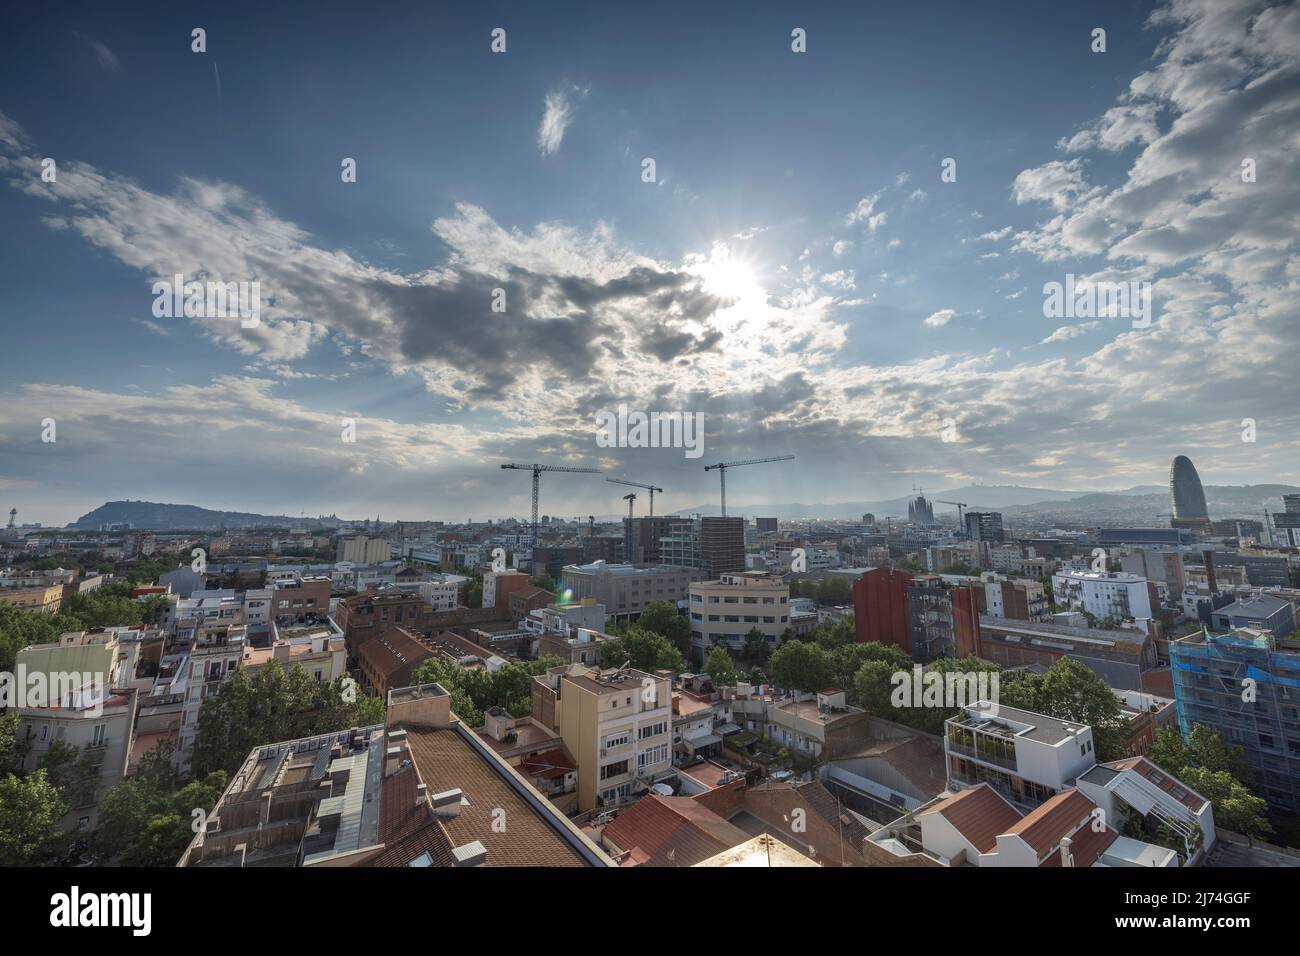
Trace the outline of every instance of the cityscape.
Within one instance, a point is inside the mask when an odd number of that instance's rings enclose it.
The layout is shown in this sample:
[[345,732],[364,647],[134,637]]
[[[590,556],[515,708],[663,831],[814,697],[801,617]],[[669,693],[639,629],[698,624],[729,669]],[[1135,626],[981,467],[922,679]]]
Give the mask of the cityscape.
[[925,918],[922,883],[985,867],[1008,893],[1034,868],[1073,869],[1099,928],[1244,929],[1281,908],[1252,894],[1300,859],[1300,317],[1300,3],[1271,0],[1149,0],[1054,10],[1031,4],[596,7],[450,4],[80,7],[6,10],[0,90],[0,322],[8,335],[0,379],[0,865],[31,872],[40,924],[174,936],[188,895],[226,892],[231,871],[292,894],[295,869],[333,870],[315,902],[361,899],[346,882],[368,868],[585,873],[850,868],[916,886],[900,913]]

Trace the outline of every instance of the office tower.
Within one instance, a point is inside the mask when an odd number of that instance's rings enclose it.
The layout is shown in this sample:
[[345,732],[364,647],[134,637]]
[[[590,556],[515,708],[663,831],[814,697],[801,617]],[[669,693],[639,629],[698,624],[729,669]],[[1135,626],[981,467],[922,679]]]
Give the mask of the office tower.
[[1185,456],[1178,456],[1173,460],[1170,473],[1170,484],[1172,509],[1171,526],[1177,528],[1209,528],[1208,510],[1202,485],[1196,470],[1190,459]]

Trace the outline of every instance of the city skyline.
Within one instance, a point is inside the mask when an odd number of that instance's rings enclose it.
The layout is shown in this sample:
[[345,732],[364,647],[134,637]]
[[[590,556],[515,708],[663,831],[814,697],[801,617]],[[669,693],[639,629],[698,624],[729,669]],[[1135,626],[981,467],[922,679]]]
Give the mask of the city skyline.
[[[794,462],[738,472],[727,494],[743,504],[883,500],[971,483],[1101,491],[1167,483],[1170,460],[1188,454],[1206,485],[1299,484],[1294,374],[1300,160],[1288,145],[1300,129],[1300,18],[1293,7],[1179,2],[1048,14],[962,6],[827,14],[693,9],[689,32],[667,17],[605,11],[557,22],[538,12],[429,12],[353,21],[258,10],[256,31],[231,14],[163,13],[136,30],[95,11],[72,21],[45,10],[6,12],[28,41],[0,66],[7,93],[0,105],[3,325],[10,335],[0,393],[0,493],[22,520],[61,525],[111,499],[152,500],[231,510],[437,517],[528,514],[528,480],[499,470],[506,461],[563,463],[662,486],[661,514],[718,500],[712,462],[794,453]],[[260,322],[158,317],[153,284],[174,277],[261,284]],[[601,446],[598,422],[621,408],[703,415],[703,449]],[[1048,286],[1093,282],[1152,283],[1149,317],[1046,317]],[[621,496],[597,477],[544,479],[544,514],[617,513]],[[19,82],[39,61],[60,65],[46,85]],[[170,116],[192,119],[198,135],[174,135]],[[191,27],[205,27],[206,52],[191,51]],[[494,27],[508,31],[504,54],[490,51]],[[807,53],[791,50],[791,29],[806,30]],[[1089,49],[1097,26],[1106,28],[1106,52]],[[355,73],[353,43],[374,55]],[[45,418],[56,421],[57,441],[41,442]],[[57,180],[42,180],[43,159],[56,160]],[[356,182],[339,176],[345,159],[355,159]]]

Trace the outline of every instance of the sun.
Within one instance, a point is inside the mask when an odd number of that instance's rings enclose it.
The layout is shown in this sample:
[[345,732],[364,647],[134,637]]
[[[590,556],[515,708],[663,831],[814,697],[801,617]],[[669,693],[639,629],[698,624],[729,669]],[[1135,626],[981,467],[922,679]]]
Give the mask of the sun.
[[715,244],[708,257],[700,256],[690,269],[701,277],[704,290],[732,304],[753,303],[765,299],[765,293],[753,265],[743,258],[736,256],[723,244]]

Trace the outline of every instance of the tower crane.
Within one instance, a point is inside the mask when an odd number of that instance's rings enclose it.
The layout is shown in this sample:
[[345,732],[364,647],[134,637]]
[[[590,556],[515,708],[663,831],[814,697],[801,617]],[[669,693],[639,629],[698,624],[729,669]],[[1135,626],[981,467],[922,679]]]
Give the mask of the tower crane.
[[662,493],[664,489],[652,485],[616,478],[606,478],[607,482],[620,484],[644,489],[649,492],[649,516],[653,518],[654,514],[653,508],[654,496],[656,492]]
[[942,503],[955,505],[958,509],[958,521],[959,529],[964,526],[962,513],[962,509],[968,507],[967,503],[961,502],[943,500],[939,499],[935,499],[936,503]]
[[722,516],[726,517],[725,480],[725,475],[728,468],[764,463],[793,460],[795,455],[784,455],[773,457],[743,460],[731,462],[722,462],[704,467],[704,471],[718,470],[720,477],[721,503]]
[[635,528],[633,516],[634,504],[637,496],[634,492],[623,496],[623,500],[628,501],[629,516],[628,535],[626,545],[628,563],[633,565],[635,558]]
[[592,474],[600,474],[599,469],[578,467],[540,464],[523,464],[510,463],[499,466],[503,469],[532,471],[532,501],[530,535],[530,547],[535,549],[537,538],[539,493],[540,477],[542,472],[587,473]]

